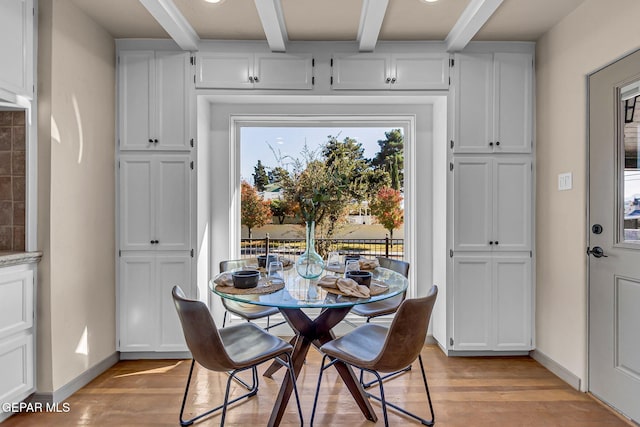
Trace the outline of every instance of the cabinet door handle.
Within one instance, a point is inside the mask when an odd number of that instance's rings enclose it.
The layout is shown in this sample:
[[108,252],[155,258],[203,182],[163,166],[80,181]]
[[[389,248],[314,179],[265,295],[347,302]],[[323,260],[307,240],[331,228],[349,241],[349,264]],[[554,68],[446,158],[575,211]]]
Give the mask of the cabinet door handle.
[[254,82],[257,83],[259,82],[259,80],[258,76],[254,76]]
[[389,77],[387,77],[385,82],[388,83],[392,82],[391,81],[391,78]]
[[[497,245],[500,243],[497,241],[494,242],[496,246]],[[157,242],[157,241],[156,240],[156,242]]]
[[152,240],[151,239],[150,244],[154,244],[155,242],[156,241]]
[[493,241],[489,241],[489,245],[493,245],[495,243]]
[[158,139],[154,139],[154,143],[156,144],[160,141]]
[[498,146],[500,145],[500,142],[498,141],[497,140],[495,144],[497,145],[495,146]]
[[253,76],[249,76],[249,80],[252,84],[254,81],[254,80]]
[[493,142],[489,142],[489,146],[492,147],[493,146]]
[[394,84],[396,82],[396,78],[395,77],[391,79],[391,83]]
[[154,142],[152,138],[149,138],[148,141],[149,143],[153,143]]

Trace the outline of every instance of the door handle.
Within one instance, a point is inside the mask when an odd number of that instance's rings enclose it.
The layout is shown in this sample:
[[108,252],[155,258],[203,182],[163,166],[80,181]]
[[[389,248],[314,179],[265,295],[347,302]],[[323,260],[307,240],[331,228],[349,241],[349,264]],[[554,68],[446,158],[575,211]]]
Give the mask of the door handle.
[[602,248],[598,246],[594,246],[592,249],[588,248],[587,249],[586,253],[588,254],[586,255],[593,255],[595,258],[608,257],[608,256],[604,254],[604,252]]

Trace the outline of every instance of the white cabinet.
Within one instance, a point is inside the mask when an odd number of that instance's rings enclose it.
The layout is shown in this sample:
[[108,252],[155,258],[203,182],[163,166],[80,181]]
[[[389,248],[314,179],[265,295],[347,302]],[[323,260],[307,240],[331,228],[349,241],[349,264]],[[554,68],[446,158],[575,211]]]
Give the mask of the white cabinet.
[[188,154],[155,154],[129,154],[121,155],[119,165],[120,178],[119,182],[120,218],[120,250],[191,250],[191,199],[192,163]]
[[158,51],[121,51],[118,58],[119,64],[118,84],[119,88],[119,142],[121,150],[189,150],[191,146],[190,127],[191,74],[190,55],[184,52]]
[[313,85],[313,70],[314,60],[310,54],[260,53],[239,53],[199,52],[196,58],[196,87],[201,88],[224,89],[311,89]]
[[0,68],[0,100],[15,102],[15,95],[21,95],[31,98],[33,94],[33,0],[2,0],[0,4],[0,57],[2,61]]
[[533,102],[532,98],[533,76],[533,62],[532,55],[527,53],[485,53],[471,54],[455,54],[454,61],[454,129],[454,153],[527,153],[532,151],[532,138]]
[[532,164],[529,156],[455,156],[453,163],[453,251],[531,251],[532,217]]
[[369,53],[360,54],[335,54],[331,60],[332,72],[331,82],[332,89],[357,90],[426,90],[447,89],[449,82],[448,54],[444,53],[418,54],[407,53],[399,54]]
[[466,351],[515,351],[530,350],[532,346],[532,302],[531,259],[527,257],[465,256],[453,256],[453,298],[454,302],[452,339],[449,344],[453,350]]
[[[0,268],[0,379],[0,403],[18,403],[35,391],[34,336],[34,267],[28,264]],[[9,415],[0,408],[0,421]]]
[[191,297],[195,297],[191,274],[191,258],[190,254],[174,255],[167,254],[153,255],[146,253],[129,253],[120,257],[119,313],[120,317],[119,351],[186,351],[186,346],[178,317],[172,299],[171,290],[177,284]]

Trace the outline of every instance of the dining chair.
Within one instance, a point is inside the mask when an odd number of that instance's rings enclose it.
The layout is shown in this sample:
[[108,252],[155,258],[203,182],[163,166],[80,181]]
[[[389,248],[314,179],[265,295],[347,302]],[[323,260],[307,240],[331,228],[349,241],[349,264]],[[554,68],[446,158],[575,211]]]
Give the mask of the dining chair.
[[[270,316],[280,313],[277,307],[269,307],[250,304],[246,304],[222,298],[222,303],[225,309],[222,326],[225,327],[229,311],[230,312],[248,321],[256,320],[267,317],[267,325],[264,329],[268,330],[286,323],[285,320],[270,326]],[[247,259],[239,259],[237,260],[226,260],[219,263],[220,272],[223,272],[241,268],[247,265]]]
[[[391,298],[366,304],[360,304],[353,307],[351,313],[367,318],[365,323],[369,323],[372,318],[391,314],[395,313],[406,296],[406,291],[401,294],[395,296]],[[383,257],[377,257],[380,267],[386,268],[401,274],[405,277],[408,277],[410,264],[405,261]],[[382,377],[383,380],[403,373],[411,370],[411,365],[397,371],[389,373]],[[374,380],[369,382],[363,382],[362,370],[360,376],[360,381],[363,387],[367,388],[375,384],[378,381]]]
[[[323,345],[319,350],[324,354],[315,395],[310,424],[313,425],[321,382],[324,370],[339,362],[370,372],[376,376],[380,391],[380,397],[366,392],[367,396],[381,402],[385,424],[388,427],[387,405],[419,421],[424,425],[433,426],[435,417],[422,358],[420,353],[424,344],[431,315],[438,291],[437,285],[433,285],[425,298],[407,299],[402,302],[389,328],[380,325],[367,323],[346,334]],[[380,372],[394,372],[412,363],[417,358],[419,362],[432,420],[424,419],[396,405],[386,401]]]
[[[172,290],[173,300],[178,313],[187,345],[192,355],[192,361],[181,407],[179,419],[182,426],[190,425],[202,418],[222,409],[220,425],[223,427],[228,406],[242,399],[256,395],[258,391],[257,365],[274,359],[288,369],[296,399],[301,425],[303,420],[291,357],[293,347],[288,343],[251,323],[246,323],[218,329],[206,305],[200,301],[187,299],[179,286],[174,286]],[[223,404],[187,420],[183,418],[195,362],[209,370],[219,372],[231,372],[226,384],[226,389]],[[239,373],[248,369],[252,370],[253,383],[251,389],[246,393],[229,401],[229,396],[231,380]]]

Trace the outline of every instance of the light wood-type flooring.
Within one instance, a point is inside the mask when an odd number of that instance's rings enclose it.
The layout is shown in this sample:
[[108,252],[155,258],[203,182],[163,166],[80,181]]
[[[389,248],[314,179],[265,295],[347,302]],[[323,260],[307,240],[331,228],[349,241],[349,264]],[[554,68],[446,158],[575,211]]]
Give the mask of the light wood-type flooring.
[[[422,352],[436,415],[436,427],[469,426],[581,426],[627,426],[631,424],[586,394],[576,391],[529,357],[446,357],[437,347],[428,345]],[[181,400],[190,364],[190,360],[147,360],[143,361],[121,361],[68,399],[69,413],[23,413],[15,415],[4,422],[1,427],[26,426],[177,426]],[[334,370],[330,368],[323,378],[315,426],[369,427],[375,425],[365,420]],[[265,426],[285,370],[281,370],[271,379],[260,376],[260,388],[256,396],[233,405],[227,414],[226,426]],[[411,372],[385,383],[385,391],[388,399],[428,418],[428,408],[417,360]],[[225,374],[211,373],[197,367],[194,376],[196,380],[189,406],[201,410],[221,403],[227,378]],[[309,422],[321,357],[317,351],[311,350],[298,380],[306,426]],[[299,426],[293,395],[281,426]],[[389,410],[391,426],[420,426],[418,422]],[[194,425],[219,426],[220,416],[216,415]],[[379,418],[377,425],[384,425],[380,405],[374,401],[373,406]],[[242,391],[235,381],[232,386],[236,395]],[[261,365],[258,370],[261,376],[268,365]]]

